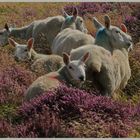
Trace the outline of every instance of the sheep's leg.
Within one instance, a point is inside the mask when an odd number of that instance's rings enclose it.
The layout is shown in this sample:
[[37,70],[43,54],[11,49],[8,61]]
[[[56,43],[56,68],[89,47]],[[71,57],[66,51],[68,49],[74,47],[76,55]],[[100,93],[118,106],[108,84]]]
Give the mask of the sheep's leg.
[[111,89],[103,89],[102,88],[101,93],[103,96],[107,96],[112,97],[112,91],[109,90]]
[[103,95],[108,96],[112,96],[113,92],[114,94],[115,88],[115,81],[114,76],[111,70],[105,69],[107,68],[102,68],[102,71],[96,75],[96,82],[97,80],[102,94]]

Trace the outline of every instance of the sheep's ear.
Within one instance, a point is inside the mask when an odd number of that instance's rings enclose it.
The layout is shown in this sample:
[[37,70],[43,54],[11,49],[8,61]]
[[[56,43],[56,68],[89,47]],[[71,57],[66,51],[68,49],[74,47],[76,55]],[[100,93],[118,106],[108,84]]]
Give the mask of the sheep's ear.
[[108,30],[110,28],[111,22],[110,17],[107,15],[104,16],[105,24],[105,26]]
[[17,43],[11,38],[8,39],[9,44],[15,47],[17,47],[15,46],[19,43]]
[[88,59],[90,55],[90,53],[88,52],[81,58],[81,62],[86,63],[86,62]]
[[65,18],[69,16],[63,8],[62,11],[63,15]]
[[94,25],[97,30],[98,30],[103,27],[105,27],[94,17],[93,16],[93,20],[92,20]]
[[122,23],[120,26],[120,28],[123,32],[127,33],[127,26],[126,28],[125,24]]
[[8,24],[6,23],[4,27],[8,32],[10,32]]
[[34,38],[30,38],[27,43],[27,44],[29,51],[32,47],[33,49],[34,42]]
[[68,65],[70,61],[70,58],[68,54],[67,53],[63,53],[63,60],[66,65]]
[[78,15],[78,10],[75,6],[73,9],[73,16],[76,20],[76,18]]

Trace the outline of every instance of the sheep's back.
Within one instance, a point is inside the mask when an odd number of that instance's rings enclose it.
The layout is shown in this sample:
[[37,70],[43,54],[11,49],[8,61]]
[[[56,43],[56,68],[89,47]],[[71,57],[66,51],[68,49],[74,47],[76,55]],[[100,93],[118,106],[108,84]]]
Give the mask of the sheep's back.
[[58,74],[54,72],[55,73],[50,73],[48,76],[47,74],[40,77],[35,80],[30,86],[27,91],[25,95],[25,100],[29,100],[44,93],[45,92],[50,90],[54,90],[53,89],[58,87],[60,83],[58,79]]
[[94,38],[90,35],[83,33],[81,31],[69,29],[65,29],[59,33],[55,39],[52,46],[52,53],[57,54],[61,56],[62,56],[62,52],[65,52],[69,54],[71,50],[79,47],[83,45],[90,44],[94,44]]
[[48,55],[48,57],[39,59],[36,60],[31,66],[32,71],[33,71],[40,75],[46,74],[53,71],[56,71],[64,65],[64,63],[62,57],[55,55]]
[[34,40],[38,40],[41,35],[44,37],[45,40],[46,38],[49,44],[50,45],[51,45],[53,40],[58,33],[60,32],[61,28],[61,26],[64,21],[65,20],[63,16],[55,16],[53,17],[49,17],[46,19],[42,20],[38,20],[35,22],[34,23],[33,33],[32,36],[36,39]]

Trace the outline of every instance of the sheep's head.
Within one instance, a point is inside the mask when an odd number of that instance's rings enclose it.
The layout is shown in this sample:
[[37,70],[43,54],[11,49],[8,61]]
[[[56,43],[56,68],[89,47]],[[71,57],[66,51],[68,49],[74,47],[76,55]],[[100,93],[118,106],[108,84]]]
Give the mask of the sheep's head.
[[131,36],[127,34],[127,29],[125,25],[124,24],[120,24],[120,27],[115,26],[111,26],[111,21],[108,15],[107,14],[104,18],[105,24],[104,22],[105,26],[103,26],[99,21],[98,22],[96,18],[93,18],[93,22],[97,30],[95,41],[95,44],[102,46],[106,48],[110,47],[112,49],[120,49],[124,48],[128,50],[128,51],[133,48],[132,47],[133,45]]
[[88,33],[88,31],[85,25],[84,21],[82,17],[77,16],[76,23],[76,29],[82,31],[80,32]]
[[63,9],[63,14],[65,18],[65,20],[63,24],[62,25],[61,30],[65,29],[66,28],[70,28],[80,30],[82,32],[87,33],[87,28],[85,26],[83,18],[78,16],[78,10],[75,6],[73,9],[73,13],[72,16],[68,15]]
[[11,32],[11,28],[13,27],[9,27],[7,23],[6,22],[4,29],[0,30],[0,46],[4,46],[8,44],[8,38]]
[[32,48],[33,48],[34,40],[33,38],[30,38],[27,43],[28,44],[20,44],[13,40],[14,39],[9,38],[8,40],[10,45],[14,46],[15,48],[14,56],[16,60],[20,61],[24,61],[32,59],[31,58],[31,51],[33,51]]
[[81,81],[79,82],[85,81],[86,77],[85,72],[85,63],[88,59],[89,57],[89,53],[87,53],[84,55],[78,60],[72,60],[71,62],[70,57],[67,53],[63,53],[63,60],[66,66],[68,71],[72,78],[73,79],[76,81]]

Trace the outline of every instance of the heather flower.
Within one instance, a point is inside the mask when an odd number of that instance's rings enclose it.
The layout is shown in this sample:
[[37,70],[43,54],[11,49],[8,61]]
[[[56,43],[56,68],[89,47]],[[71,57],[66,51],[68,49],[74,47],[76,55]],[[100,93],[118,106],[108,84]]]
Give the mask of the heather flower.
[[[132,105],[127,103],[127,104],[112,100],[111,98],[100,96],[95,96],[95,94],[85,92],[85,91],[77,89],[71,87],[69,88],[65,86],[62,86],[60,87],[54,91],[52,91],[45,93],[39,97],[33,99],[29,102],[23,103],[23,104],[19,109],[18,114],[22,121],[26,120],[31,117],[35,114],[41,113],[42,115],[42,110],[44,110],[44,105],[48,107],[52,111],[56,113],[62,120],[62,122],[60,126],[61,129],[58,131],[56,136],[61,136],[61,137],[65,136],[70,137],[70,135],[74,137],[83,137],[84,135],[87,137],[101,137],[99,136],[105,137],[103,136],[109,137],[107,136],[116,137],[127,137],[132,130],[134,124],[133,123],[134,115],[136,118],[138,110]],[[85,133],[83,134],[81,129],[85,129]],[[99,129],[99,133],[98,133],[94,130]],[[114,125],[114,129],[110,129],[112,125],[113,127]],[[70,124],[72,124],[71,125],[70,129],[68,129]],[[84,120],[85,124],[82,124]],[[101,128],[100,126],[96,124],[100,124]],[[92,127],[88,126],[92,125]],[[108,131],[108,133],[104,134]],[[89,119],[90,121],[87,120]]]
[[0,71],[0,97],[1,95],[0,101],[1,105],[3,103],[8,103],[13,102],[11,103],[19,102],[21,101],[24,95],[24,93],[27,89],[30,84],[31,84],[33,77],[31,73],[32,72],[27,71],[22,68],[16,66],[6,67],[3,71]]
[[139,26],[140,28],[140,17],[139,10],[140,6],[138,5],[132,13],[132,15],[131,16],[127,16],[125,17],[125,21],[124,21],[128,29],[131,34],[132,38],[134,42],[135,43],[139,42],[140,30]]

